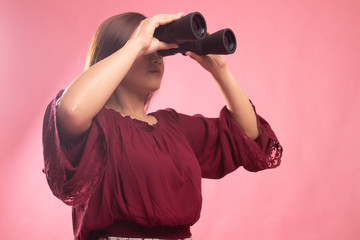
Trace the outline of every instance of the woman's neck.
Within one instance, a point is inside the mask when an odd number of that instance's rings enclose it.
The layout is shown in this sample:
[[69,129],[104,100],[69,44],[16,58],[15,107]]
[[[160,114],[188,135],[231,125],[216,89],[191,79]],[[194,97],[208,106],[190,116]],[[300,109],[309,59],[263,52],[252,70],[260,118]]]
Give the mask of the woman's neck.
[[118,112],[123,116],[129,116],[136,119],[146,121],[147,117],[147,115],[145,111],[145,95],[144,97],[129,91],[124,90],[124,89],[119,87],[112,95],[109,99],[105,106],[106,108],[110,108]]

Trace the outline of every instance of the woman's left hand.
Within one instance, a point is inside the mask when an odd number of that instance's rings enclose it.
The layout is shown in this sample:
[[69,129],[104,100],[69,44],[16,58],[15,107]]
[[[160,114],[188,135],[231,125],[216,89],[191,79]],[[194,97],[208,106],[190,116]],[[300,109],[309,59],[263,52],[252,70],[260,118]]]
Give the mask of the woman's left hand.
[[193,52],[186,52],[186,55],[190,57],[196,61],[206,70],[210,72],[213,76],[220,74],[225,70],[227,69],[227,64],[224,56],[222,55],[212,55],[212,54],[201,56]]

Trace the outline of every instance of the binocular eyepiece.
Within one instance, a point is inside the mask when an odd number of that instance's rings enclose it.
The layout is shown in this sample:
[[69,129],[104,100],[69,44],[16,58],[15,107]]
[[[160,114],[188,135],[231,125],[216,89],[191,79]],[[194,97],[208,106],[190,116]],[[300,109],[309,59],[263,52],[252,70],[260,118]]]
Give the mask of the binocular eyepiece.
[[207,28],[205,18],[198,12],[193,12],[175,21],[165,25],[159,26],[155,31],[154,36],[161,41],[169,43],[177,43],[180,47],[171,49],[158,51],[159,55],[164,56],[173,55],[179,53],[183,54],[188,51],[194,52],[200,55],[215,54],[231,54],[235,52],[236,48],[236,38],[232,30],[228,28],[219,31],[210,35],[207,35]]

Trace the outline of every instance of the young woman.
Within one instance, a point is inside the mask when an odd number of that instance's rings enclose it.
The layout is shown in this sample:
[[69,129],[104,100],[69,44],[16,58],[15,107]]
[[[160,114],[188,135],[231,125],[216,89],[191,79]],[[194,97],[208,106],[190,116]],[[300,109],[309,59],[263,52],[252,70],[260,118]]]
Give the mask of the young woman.
[[221,110],[219,118],[206,118],[200,115],[190,116],[169,109],[147,114],[145,108],[153,93],[159,88],[164,71],[163,58],[157,54],[158,50],[177,47],[177,45],[161,42],[152,36],[156,28],[181,18],[182,14],[162,14],[149,18],[137,13],[124,13],[110,18],[100,25],[93,39],[88,57],[85,71],[67,87],[65,91],[61,91],[49,105],[45,113],[43,129],[43,138],[45,166],[44,171],[53,194],[67,204],[73,206],[73,224],[75,239],[182,239],[191,239],[190,227],[199,219],[201,207],[201,177],[218,179],[242,166],[249,171],[257,171],[278,166],[280,162],[282,148],[267,122],[259,116],[228,68],[223,56],[215,55],[199,56],[190,52],[186,54],[195,60],[213,76],[225,98],[226,106]]

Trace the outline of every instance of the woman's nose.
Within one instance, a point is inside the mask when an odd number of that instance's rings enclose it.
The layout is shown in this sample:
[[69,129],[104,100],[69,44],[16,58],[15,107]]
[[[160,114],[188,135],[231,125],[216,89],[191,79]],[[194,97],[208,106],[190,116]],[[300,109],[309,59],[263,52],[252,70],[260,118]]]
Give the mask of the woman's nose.
[[163,57],[157,53],[152,53],[154,54],[151,54],[150,58],[152,63],[155,64],[162,64],[163,61]]

